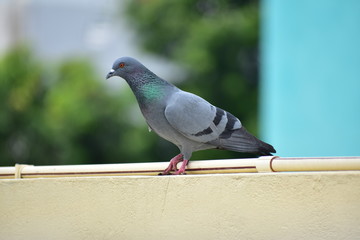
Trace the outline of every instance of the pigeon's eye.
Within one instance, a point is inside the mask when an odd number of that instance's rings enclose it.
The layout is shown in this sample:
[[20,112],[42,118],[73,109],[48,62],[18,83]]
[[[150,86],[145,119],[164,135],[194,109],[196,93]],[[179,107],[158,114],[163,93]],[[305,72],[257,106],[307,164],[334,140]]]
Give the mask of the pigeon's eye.
[[119,64],[119,68],[123,68],[125,65],[126,64],[122,62]]

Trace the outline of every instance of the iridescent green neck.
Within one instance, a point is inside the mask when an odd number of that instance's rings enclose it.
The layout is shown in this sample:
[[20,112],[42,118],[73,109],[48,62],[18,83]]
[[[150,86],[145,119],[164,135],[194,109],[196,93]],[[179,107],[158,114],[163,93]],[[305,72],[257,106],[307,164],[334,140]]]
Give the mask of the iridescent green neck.
[[147,103],[162,99],[166,94],[166,88],[170,88],[174,86],[162,79],[157,76],[153,73],[149,71],[145,72],[138,74],[133,74],[130,78],[126,79],[134,93],[139,103],[140,104]]
[[164,97],[165,95],[165,84],[156,82],[148,82],[150,83],[143,84],[143,85],[139,87],[139,94],[140,92],[142,99],[143,97],[145,101],[152,101],[160,99]]

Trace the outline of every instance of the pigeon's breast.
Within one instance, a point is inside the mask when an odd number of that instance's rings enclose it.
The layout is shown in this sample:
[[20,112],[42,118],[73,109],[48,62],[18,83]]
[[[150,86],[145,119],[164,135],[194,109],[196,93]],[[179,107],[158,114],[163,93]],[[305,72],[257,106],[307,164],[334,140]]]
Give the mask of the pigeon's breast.
[[151,106],[151,105],[141,109],[145,119],[150,128],[161,137],[175,144],[176,145],[180,145],[182,137],[183,138],[184,138],[181,134],[174,130],[165,117],[164,113],[165,107],[166,106]]

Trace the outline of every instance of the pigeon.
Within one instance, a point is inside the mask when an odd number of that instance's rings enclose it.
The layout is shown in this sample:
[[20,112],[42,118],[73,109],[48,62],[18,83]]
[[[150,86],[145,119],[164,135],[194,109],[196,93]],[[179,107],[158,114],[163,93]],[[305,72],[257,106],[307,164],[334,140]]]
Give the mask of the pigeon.
[[[158,76],[134,58],[128,57],[121,57],[115,61],[112,68],[105,78],[108,79],[115,76],[123,78],[128,84],[133,92],[136,98],[141,111],[150,129],[156,133],[161,137],[175,144],[179,148],[180,153],[171,159],[169,166],[159,175],[174,175],[185,174],[186,167],[194,151],[210,149],[219,149],[240,152],[252,153],[260,156],[271,155],[276,152],[273,146],[258,139],[246,130],[238,118],[226,111],[209,103],[209,102],[194,94],[182,90]],[[183,162],[178,170],[177,164]]]

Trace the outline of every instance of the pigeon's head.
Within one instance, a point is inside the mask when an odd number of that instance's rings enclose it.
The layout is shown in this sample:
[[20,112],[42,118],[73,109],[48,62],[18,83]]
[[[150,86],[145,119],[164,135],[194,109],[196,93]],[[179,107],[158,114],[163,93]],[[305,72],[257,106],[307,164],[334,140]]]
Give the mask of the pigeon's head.
[[144,71],[142,70],[146,69],[142,64],[135,59],[130,57],[122,57],[117,59],[114,63],[112,68],[108,74],[107,73],[106,79],[111,78],[109,77],[118,76],[127,79],[127,77],[137,72]]

